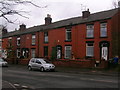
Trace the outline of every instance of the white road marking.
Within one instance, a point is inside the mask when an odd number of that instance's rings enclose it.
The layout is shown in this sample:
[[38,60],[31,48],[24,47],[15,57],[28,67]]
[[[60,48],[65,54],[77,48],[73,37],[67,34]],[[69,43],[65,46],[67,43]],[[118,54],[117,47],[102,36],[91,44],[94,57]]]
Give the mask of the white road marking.
[[19,87],[21,85],[17,84],[14,84],[14,86]]
[[23,88],[28,88],[28,86],[23,86],[25,85],[21,86]]
[[7,81],[3,81],[5,82],[12,86],[15,90],[17,90],[16,87],[9,82]]

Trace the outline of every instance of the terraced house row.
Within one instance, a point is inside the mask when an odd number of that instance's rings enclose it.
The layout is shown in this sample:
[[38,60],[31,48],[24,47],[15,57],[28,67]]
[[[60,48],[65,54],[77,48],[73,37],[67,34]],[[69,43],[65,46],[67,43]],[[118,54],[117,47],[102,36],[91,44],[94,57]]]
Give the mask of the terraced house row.
[[[25,24],[20,25],[20,29],[12,32],[7,32],[7,29],[3,29],[2,44],[3,51],[7,51],[9,55],[12,50],[14,54],[12,55],[15,57],[29,60],[32,57],[44,57],[48,58],[66,60],[70,59],[75,60],[92,60],[99,61],[99,62],[103,59],[107,61],[108,60],[116,55],[120,56],[120,9],[116,7],[116,9],[109,10],[95,13],[91,14],[89,10],[85,11],[82,12],[82,16],[63,20],[55,22],[52,22],[52,19],[49,13],[45,19],[45,24],[43,25],[34,26],[27,29]],[[12,48],[11,50],[9,49]]]

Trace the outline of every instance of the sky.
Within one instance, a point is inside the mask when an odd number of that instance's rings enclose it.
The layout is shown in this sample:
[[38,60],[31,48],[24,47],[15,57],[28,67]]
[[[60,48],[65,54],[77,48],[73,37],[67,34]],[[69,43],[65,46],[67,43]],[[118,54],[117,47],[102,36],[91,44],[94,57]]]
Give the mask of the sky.
[[21,5],[19,5],[15,7],[13,7],[14,9],[19,10],[27,11],[27,13],[23,13],[24,17],[25,16],[29,18],[24,18],[17,15],[13,15],[8,17],[11,21],[12,20],[16,22],[13,24],[8,23],[4,20],[2,20],[2,24],[6,25],[9,32],[11,31],[14,31],[16,29],[18,30],[19,29],[19,25],[21,24],[25,24],[27,28],[35,26],[44,24],[45,22],[44,20],[48,13],[49,14],[50,14],[52,18],[52,22],[60,21],[61,20],[70,18],[75,17],[82,16],[82,11],[87,10],[89,7],[89,11],[92,13],[94,13],[106,10],[112,9],[114,8],[113,3],[114,2],[118,0],[32,0],[33,3],[41,7],[42,8],[39,8],[29,4]]

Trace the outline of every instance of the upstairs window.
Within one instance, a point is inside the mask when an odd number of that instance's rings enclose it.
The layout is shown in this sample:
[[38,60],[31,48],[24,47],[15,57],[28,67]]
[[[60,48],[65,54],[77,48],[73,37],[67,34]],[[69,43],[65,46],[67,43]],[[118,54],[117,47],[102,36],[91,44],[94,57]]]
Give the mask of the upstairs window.
[[9,37],[8,40],[8,46],[11,47],[12,45],[12,37]]
[[72,37],[71,39],[71,29],[69,28],[70,29],[66,29],[66,41],[71,41]]
[[48,32],[44,32],[44,42],[47,43],[48,43]]
[[44,46],[44,57],[47,57],[48,55],[48,46]]
[[94,25],[87,25],[87,33],[86,37],[89,38],[94,38]]
[[94,43],[86,43],[86,56],[89,57],[93,57],[94,55]]
[[17,46],[20,46],[20,37],[17,37]]
[[107,23],[101,23],[100,26],[100,37],[107,37]]
[[32,45],[35,45],[36,40],[34,39],[36,39],[36,35],[34,33],[32,36]]
[[0,39],[0,51],[2,47],[2,39]]

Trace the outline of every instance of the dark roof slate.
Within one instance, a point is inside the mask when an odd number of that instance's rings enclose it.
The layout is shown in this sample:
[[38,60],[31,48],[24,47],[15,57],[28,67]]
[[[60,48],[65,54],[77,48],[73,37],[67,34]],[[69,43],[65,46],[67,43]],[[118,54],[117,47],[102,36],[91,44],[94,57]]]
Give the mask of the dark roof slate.
[[59,21],[53,23],[49,25],[40,25],[28,28],[26,30],[22,31],[19,30],[7,33],[8,34],[3,35],[3,38],[13,36],[17,36],[23,34],[32,33],[40,31],[48,30],[57,28],[62,27],[68,26],[69,25],[73,25],[85,23],[95,21],[103,20],[111,18],[111,17],[117,13],[118,9],[113,9],[111,10],[99,12],[92,14],[87,18],[77,17],[72,18]]

